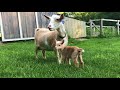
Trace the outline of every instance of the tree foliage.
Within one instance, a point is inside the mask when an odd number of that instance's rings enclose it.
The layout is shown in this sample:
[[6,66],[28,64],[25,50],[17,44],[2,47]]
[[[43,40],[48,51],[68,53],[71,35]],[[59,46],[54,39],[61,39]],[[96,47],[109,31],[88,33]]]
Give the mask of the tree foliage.
[[99,19],[103,18],[110,19],[120,19],[120,12],[65,12],[65,15],[69,17],[70,15],[74,16],[72,17],[79,20],[88,21],[90,20],[88,19]]
[[[88,22],[90,19],[99,19],[103,18],[108,19],[113,19],[120,20],[120,12],[65,12],[65,16],[70,17],[72,16],[72,18],[84,21]],[[114,22],[105,22],[105,24],[107,24],[112,25],[117,23]]]

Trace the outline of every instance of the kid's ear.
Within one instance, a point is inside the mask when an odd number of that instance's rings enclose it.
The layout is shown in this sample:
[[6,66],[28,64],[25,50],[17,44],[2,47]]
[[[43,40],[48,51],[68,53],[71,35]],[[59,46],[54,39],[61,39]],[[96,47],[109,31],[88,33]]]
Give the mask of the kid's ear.
[[80,49],[82,48],[78,49],[78,52],[85,52],[84,49]]
[[55,41],[56,42],[57,42],[56,38]]
[[63,45],[64,41],[63,39],[61,45],[62,43]]

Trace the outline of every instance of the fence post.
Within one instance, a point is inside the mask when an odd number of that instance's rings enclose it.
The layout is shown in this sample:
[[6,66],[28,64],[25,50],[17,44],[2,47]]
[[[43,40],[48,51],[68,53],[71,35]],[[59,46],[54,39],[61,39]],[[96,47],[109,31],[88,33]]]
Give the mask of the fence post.
[[119,19],[117,22],[117,30],[119,36]]
[[21,19],[20,12],[18,12],[18,18],[19,26],[20,34],[20,38],[23,38],[23,34],[22,30]]
[[100,19],[100,36],[103,36],[103,19]]
[[0,25],[1,33],[2,41],[4,41],[4,32],[3,25],[2,16],[2,12],[0,12]]
[[35,11],[35,15],[37,28],[39,28],[38,17],[37,11],[36,13]]
[[90,36],[92,36],[92,20],[90,20]]

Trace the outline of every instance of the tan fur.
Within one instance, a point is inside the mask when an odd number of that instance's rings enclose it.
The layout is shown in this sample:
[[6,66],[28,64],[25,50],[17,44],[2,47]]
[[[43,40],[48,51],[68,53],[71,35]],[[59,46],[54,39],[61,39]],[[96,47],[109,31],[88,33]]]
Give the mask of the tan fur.
[[[37,46],[37,48],[38,46],[40,50],[45,49],[46,50],[45,44],[45,40],[49,41],[48,42],[49,47],[50,47],[54,47],[56,42],[55,41],[54,39],[57,38],[57,31],[49,31],[49,29],[45,28],[39,28],[39,30],[37,29],[35,37],[35,42]],[[54,49],[52,48],[51,48],[50,52],[51,51]]]
[[[35,57],[38,58],[37,55],[38,49],[43,51],[42,52],[44,59],[46,59],[45,53],[46,49],[48,51],[54,51],[56,55],[57,53],[56,48],[55,47],[56,43],[55,39],[60,40],[61,40],[58,36],[58,31],[57,30],[53,31],[49,31],[49,29],[45,28],[37,28],[35,31],[35,42],[36,46],[35,53]],[[46,44],[47,41],[47,46]]]
[[[59,43],[56,44],[56,49],[58,49],[60,54],[61,54],[61,57],[63,61],[70,62],[70,59],[72,59],[76,67],[79,67],[79,63],[78,60],[79,58],[80,62],[84,68],[84,63],[82,57],[82,55],[83,49],[75,46],[65,46]],[[69,64],[70,64],[70,63],[69,62]]]

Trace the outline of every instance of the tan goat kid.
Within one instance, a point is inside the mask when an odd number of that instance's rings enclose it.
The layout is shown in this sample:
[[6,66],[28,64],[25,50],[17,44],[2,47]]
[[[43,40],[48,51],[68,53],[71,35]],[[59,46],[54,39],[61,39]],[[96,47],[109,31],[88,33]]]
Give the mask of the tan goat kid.
[[81,63],[82,67],[84,67],[84,63],[82,57],[82,52],[84,52],[84,50],[83,49],[76,46],[67,46],[63,45],[64,41],[65,40],[59,41],[56,40],[56,46],[55,46],[58,51],[59,51],[60,55],[62,61],[65,61],[71,65],[71,63],[70,59],[72,59],[74,63],[75,66],[78,67],[79,67],[79,63],[78,58],[80,61],[80,65]]

